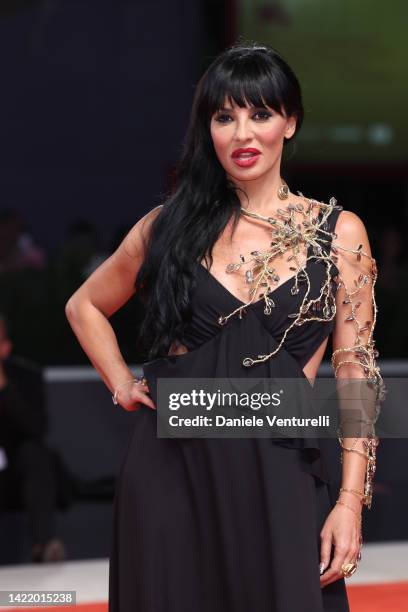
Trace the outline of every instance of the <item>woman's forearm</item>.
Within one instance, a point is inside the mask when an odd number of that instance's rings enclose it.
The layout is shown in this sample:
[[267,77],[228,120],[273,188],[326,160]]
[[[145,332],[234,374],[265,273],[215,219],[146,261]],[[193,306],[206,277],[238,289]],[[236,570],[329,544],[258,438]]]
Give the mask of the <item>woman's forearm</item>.
[[115,333],[107,317],[89,301],[77,304],[68,301],[65,310],[67,318],[81,346],[107,386],[112,393],[121,384],[134,376],[126,364],[120,351]]
[[[366,458],[354,452],[349,452],[342,449],[342,482],[341,486],[344,488],[353,489],[363,492],[364,490],[365,477],[367,462]],[[352,448],[353,446],[357,450],[364,452],[364,449],[362,443],[365,438],[360,438],[357,443],[355,438],[343,438],[343,443],[345,447]]]
[[339,401],[340,419],[340,435],[342,471],[341,487],[349,492],[342,492],[342,498],[347,498],[358,505],[358,496],[354,493],[357,491],[368,497],[363,498],[369,507],[371,505],[372,479],[367,448],[368,436],[373,435],[375,422],[375,393],[367,384],[367,379],[358,377],[358,366],[354,364],[345,364],[337,380],[337,388]]

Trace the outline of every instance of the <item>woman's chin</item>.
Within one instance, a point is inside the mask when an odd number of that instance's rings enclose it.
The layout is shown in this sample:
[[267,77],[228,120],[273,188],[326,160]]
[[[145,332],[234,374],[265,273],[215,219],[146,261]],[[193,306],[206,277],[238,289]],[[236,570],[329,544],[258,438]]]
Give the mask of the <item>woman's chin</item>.
[[239,169],[234,168],[229,171],[228,175],[231,179],[244,182],[247,181],[252,181],[257,179],[261,177],[266,171],[259,168],[255,168]]

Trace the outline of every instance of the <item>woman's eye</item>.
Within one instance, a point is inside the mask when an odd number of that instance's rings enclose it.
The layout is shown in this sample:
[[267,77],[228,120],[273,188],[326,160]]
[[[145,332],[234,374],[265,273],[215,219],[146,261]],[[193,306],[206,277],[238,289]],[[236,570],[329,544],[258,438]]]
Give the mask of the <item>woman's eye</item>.
[[258,116],[261,120],[265,120],[269,119],[272,115],[267,111],[259,111],[253,115],[253,119],[254,118]]
[[[252,115],[252,118],[258,121],[264,121],[269,119],[272,115],[269,111],[258,111]],[[216,116],[215,120],[220,123],[224,124],[229,122],[233,120],[233,116],[232,118],[230,114],[221,113]]]
[[220,114],[216,117],[216,121],[217,121],[221,123],[227,123],[229,119],[231,119],[230,115],[224,114]]

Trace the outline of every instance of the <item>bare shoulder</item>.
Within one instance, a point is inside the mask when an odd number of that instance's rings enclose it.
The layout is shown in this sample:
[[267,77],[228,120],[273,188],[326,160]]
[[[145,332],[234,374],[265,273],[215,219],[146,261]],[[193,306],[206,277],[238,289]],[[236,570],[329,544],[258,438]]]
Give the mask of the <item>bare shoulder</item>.
[[121,248],[131,257],[139,257],[144,255],[146,244],[149,237],[152,224],[162,211],[164,205],[159,205],[151,210],[138,220],[125,237],[121,244]]
[[[369,239],[365,225],[363,221],[355,212],[343,209],[340,213],[336,222],[335,231],[336,237],[332,243],[338,247],[338,253],[345,264],[354,265],[358,264],[368,268],[371,264],[371,258],[372,256]],[[359,257],[358,251],[364,252],[367,257]]]
[[353,235],[361,235],[367,232],[364,223],[362,220],[355,212],[343,209],[339,214],[336,229],[337,234],[341,233],[345,235],[345,234],[350,233]]
[[363,221],[355,212],[343,209],[340,213],[337,221],[335,230],[338,240],[347,243],[351,243],[355,244],[359,241],[369,247],[369,241],[367,231]]

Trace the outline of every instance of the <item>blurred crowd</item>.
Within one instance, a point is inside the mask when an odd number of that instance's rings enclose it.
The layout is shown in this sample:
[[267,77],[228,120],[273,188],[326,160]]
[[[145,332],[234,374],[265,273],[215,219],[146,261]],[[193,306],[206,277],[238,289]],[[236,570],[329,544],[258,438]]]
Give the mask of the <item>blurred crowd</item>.
[[[24,511],[27,518],[30,551],[26,562],[54,562],[66,559],[66,547],[58,531],[57,512],[66,510],[78,500],[112,500],[115,480],[110,476],[88,481],[70,472],[59,450],[48,443],[49,420],[43,365],[89,363],[79,346],[66,319],[64,307],[68,298],[105,258],[114,251],[128,230],[126,226],[118,231],[107,249],[101,248],[96,229],[87,220],[78,220],[69,227],[65,239],[56,253],[51,254],[36,240],[19,212],[10,208],[0,210],[0,512]],[[137,310],[132,303],[112,321],[130,362],[136,357],[135,345],[132,341],[136,328]],[[17,546],[17,534],[13,534],[13,540]]]
[[[12,333],[15,351],[43,365],[66,365],[89,364],[86,356],[78,344],[66,319],[64,309],[67,299],[96,268],[105,259],[115,250],[131,226],[124,225],[115,231],[108,245],[103,245],[95,226],[88,220],[78,219],[67,228],[65,237],[55,252],[49,252],[36,240],[19,211],[9,208],[0,210],[0,311],[7,316]],[[136,298],[113,317],[112,322],[121,342],[125,357],[132,362],[138,359],[137,347],[134,342],[140,305]]]
[[[114,477],[110,476],[88,481],[69,469],[59,449],[50,444],[48,436],[51,425],[48,411],[46,387],[42,368],[33,361],[16,354],[10,334],[7,318],[0,311],[0,512],[26,511],[30,552],[26,561],[37,562],[52,562],[64,560],[66,556],[65,544],[58,532],[57,511],[67,511],[76,501],[87,501],[112,500],[114,492]],[[0,533],[0,539],[4,545],[4,533]],[[17,532],[13,537],[17,544]]]

